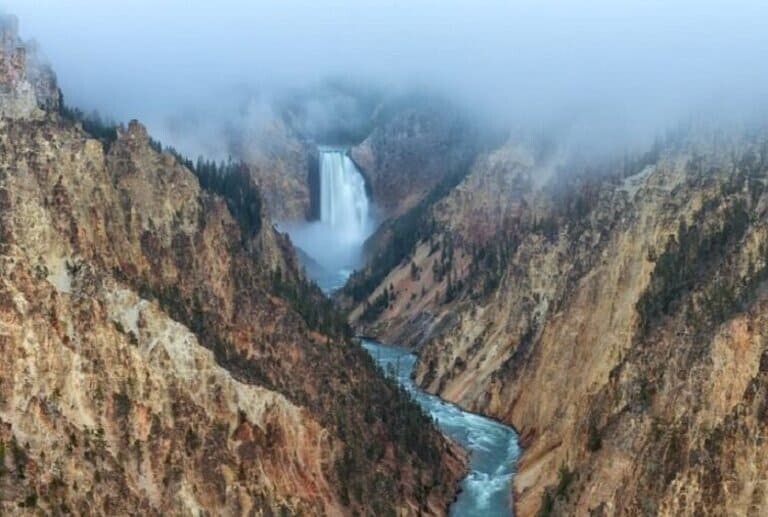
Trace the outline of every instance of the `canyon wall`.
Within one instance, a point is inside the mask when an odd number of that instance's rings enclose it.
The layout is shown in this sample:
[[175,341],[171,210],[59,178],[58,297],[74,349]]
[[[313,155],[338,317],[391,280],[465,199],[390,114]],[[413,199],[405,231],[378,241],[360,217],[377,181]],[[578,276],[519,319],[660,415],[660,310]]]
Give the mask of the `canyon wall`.
[[[498,418],[517,427],[525,450],[513,485],[520,515],[545,514],[761,514],[767,510],[764,469],[767,391],[766,364],[765,280],[768,276],[768,240],[767,211],[768,147],[764,133],[692,131],[660,145],[645,155],[554,176],[552,166],[513,142],[477,160],[469,177],[433,206],[422,223],[435,229],[350,312],[360,332],[421,347],[417,379],[425,388],[463,406]],[[547,187],[541,189],[542,179],[551,178]]]
[[313,217],[312,182],[317,166],[317,149],[313,142],[305,140],[277,116],[265,122],[254,135],[246,131],[241,137],[241,143],[237,153],[249,166],[251,174],[260,189],[269,216],[276,221],[302,221]]
[[395,217],[403,214],[417,205],[440,183],[466,173],[469,165],[477,150],[476,132],[465,118],[453,106],[428,99],[407,99],[381,106],[388,113],[381,116],[368,137],[350,150],[350,155],[367,178],[374,202],[387,217]]
[[383,378],[365,353],[347,339],[344,324],[318,290],[303,278],[288,239],[271,228],[252,178],[236,176],[226,189],[215,191],[173,155],[159,152],[139,122],[107,132],[99,140],[35,96],[35,110],[26,110],[26,98],[6,97],[0,129],[0,374],[0,513],[191,514],[206,511],[223,514],[382,515],[444,514],[465,467],[462,453],[444,439],[396,384]]
[[18,21],[14,16],[0,15],[0,116],[11,119],[20,118],[39,118],[44,114],[44,110],[57,110],[61,101],[54,72],[42,59],[34,45],[27,44],[21,40],[18,34]]

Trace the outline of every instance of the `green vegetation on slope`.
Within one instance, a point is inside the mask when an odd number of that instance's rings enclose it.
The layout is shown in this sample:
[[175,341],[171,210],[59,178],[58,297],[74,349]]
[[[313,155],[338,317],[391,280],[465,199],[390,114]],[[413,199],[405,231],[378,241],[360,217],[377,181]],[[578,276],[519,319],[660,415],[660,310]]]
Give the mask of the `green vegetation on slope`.
[[379,246],[367,267],[360,271],[353,273],[341,293],[348,296],[355,302],[361,302],[369,296],[390,272],[410,256],[418,243],[429,238],[436,233],[436,224],[431,216],[430,210],[433,205],[448,194],[455,186],[459,184],[469,171],[470,163],[467,161],[457,168],[454,173],[447,176],[422,200],[413,208],[401,216],[387,224],[380,232],[384,231],[390,233],[385,244]]
[[[657,257],[650,257],[656,264],[648,287],[637,303],[637,310],[641,318],[641,334],[646,336],[661,319],[685,308],[688,322],[698,332],[703,332],[725,321],[744,307],[755,295],[758,285],[768,277],[768,269],[765,264],[768,257],[763,249],[757,263],[750,263],[746,275],[742,275],[726,262],[733,249],[739,245],[755,215],[751,207],[764,189],[762,182],[750,181],[750,173],[741,171],[723,184],[718,195],[705,203],[690,225],[681,220],[676,236],[670,236],[661,254]],[[687,296],[699,286],[708,286],[694,298]],[[705,221],[718,221],[713,225],[707,225]]]

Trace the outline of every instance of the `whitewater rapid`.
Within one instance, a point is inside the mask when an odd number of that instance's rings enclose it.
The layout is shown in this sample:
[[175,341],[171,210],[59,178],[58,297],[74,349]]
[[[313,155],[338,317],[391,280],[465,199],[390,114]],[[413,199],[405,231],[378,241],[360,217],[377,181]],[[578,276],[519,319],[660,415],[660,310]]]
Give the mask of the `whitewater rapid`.
[[410,379],[417,357],[402,347],[387,345],[368,340],[362,340],[362,346],[386,372],[391,372],[397,380],[435,421],[442,432],[461,444],[470,454],[470,471],[461,484],[461,491],[450,509],[450,515],[457,517],[473,517],[478,516],[499,517],[512,515],[511,482],[520,452],[516,433],[513,429],[494,420],[464,410],[422,390]]

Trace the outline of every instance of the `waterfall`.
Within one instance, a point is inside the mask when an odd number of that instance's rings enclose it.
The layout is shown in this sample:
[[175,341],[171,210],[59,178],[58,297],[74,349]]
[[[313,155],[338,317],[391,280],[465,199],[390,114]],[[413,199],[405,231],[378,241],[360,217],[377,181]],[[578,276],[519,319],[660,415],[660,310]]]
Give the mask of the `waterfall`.
[[343,285],[350,273],[361,265],[363,245],[374,229],[371,206],[366,191],[364,178],[344,149],[329,147],[319,147],[319,221],[281,224],[281,228],[290,234],[309,275],[324,289],[330,291]]
[[320,148],[320,219],[339,240],[344,243],[361,245],[369,233],[370,224],[369,219],[369,204],[363,177],[352,161],[343,150],[330,148]]

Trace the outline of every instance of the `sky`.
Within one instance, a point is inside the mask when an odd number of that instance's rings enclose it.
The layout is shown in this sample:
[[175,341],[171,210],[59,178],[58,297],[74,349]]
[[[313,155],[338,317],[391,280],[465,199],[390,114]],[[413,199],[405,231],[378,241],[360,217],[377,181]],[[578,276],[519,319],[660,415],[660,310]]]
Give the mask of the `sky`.
[[542,0],[538,1],[454,0],[334,0],[223,0],[203,2],[188,0],[134,0],[127,2],[96,0],[0,0],[0,9],[18,15],[23,38],[35,38],[54,67],[68,103],[87,109],[97,109],[121,121],[139,117],[156,133],[169,134],[167,129],[195,114],[199,123],[221,124],[234,116],[245,97],[265,98],[285,90],[308,87],[330,77],[362,81],[387,89],[426,89],[444,94],[495,123],[551,126],[565,120],[572,130],[602,135],[653,131],[701,107],[721,109],[725,113],[752,113],[765,103],[768,86],[768,1],[762,0]]

